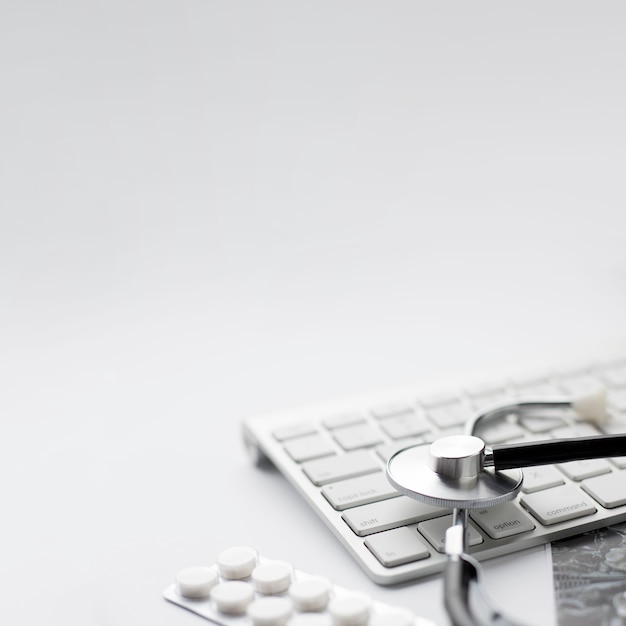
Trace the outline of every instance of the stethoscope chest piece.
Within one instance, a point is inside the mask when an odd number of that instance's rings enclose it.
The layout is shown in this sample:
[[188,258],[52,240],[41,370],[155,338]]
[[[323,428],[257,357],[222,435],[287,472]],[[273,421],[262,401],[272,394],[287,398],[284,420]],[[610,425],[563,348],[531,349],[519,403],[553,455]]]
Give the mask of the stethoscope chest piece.
[[440,439],[431,444],[418,445],[398,451],[387,462],[387,475],[390,482],[400,493],[433,506],[445,508],[470,509],[492,507],[513,499],[520,491],[523,479],[522,471],[518,469],[497,471],[490,467],[484,467],[485,447],[483,441],[477,437],[466,435],[458,435]]

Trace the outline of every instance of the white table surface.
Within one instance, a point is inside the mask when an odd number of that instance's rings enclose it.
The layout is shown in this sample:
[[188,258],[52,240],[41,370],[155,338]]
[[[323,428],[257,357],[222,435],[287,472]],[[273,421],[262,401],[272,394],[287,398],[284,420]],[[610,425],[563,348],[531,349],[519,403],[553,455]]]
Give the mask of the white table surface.
[[[200,619],[163,601],[161,591],[184,565],[211,562],[222,548],[241,542],[389,602],[403,604],[445,625],[439,578],[393,590],[373,585],[279,474],[252,467],[240,440],[243,417],[482,367],[507,368],[587,342],[593,344],[623,333],[626,286],[626,80],[625,6],[618,2],[349,2],[161,0],[19,1],[0,2],[0,393],[1,445],[0,622],[8,624],[193,626]],[[537,626],[555,624],[549,564],[542,548],[486,564],[488,587],[510,614]]]

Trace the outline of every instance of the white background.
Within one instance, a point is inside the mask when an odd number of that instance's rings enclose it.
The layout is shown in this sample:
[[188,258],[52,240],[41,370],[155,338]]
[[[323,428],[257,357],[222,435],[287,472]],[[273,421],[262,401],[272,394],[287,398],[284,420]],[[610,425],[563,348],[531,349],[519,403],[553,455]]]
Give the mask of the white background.
[[[390,602],[401,603],[444,624],[438,579],[399,589],[377,588],[354,564],[329,532],[276,472],[260,471],[247,462],[239,425],[248,416],[486,366],[505,369],[585,342],[593,344],[622,333],[626,292],[625,204],[626,124],[626,10],[621,2],[352,2],[161,0],[54,1],[0,0],[0,575],[0,619],[3,623],[71,625],[196,625],[200,619],[165,602],[159,595],[180,567],[213,561],[220,549],[242,542]],[[486,571],[491,589],[513,614],[534,624],[553,625],[551,581],[542,550],[490,563]]]

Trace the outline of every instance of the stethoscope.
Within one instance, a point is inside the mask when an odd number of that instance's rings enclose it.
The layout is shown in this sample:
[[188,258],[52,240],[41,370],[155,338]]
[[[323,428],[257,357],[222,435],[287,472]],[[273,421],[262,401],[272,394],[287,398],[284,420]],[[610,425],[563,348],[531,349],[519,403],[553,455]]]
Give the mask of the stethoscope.
[[387,476],[391,484],[402,494],[433,506],[452,509],[452,524],[445,533],[446,566],[444,573],[444,604],[454,626],[515,626],[515,623],[493,608],[480,587],[481,571],[478,562],[467,554],[466,541],[470,509],[493,507],[515,498],[522,486],[523,476],[520,467],[524,467],[626,455],[626,435],[602,435],[582,438],[556,439],[538,442],[495,445],[489,449],[475,433],[479,425],[512,414],[519,416],[540,409],[572,409],[581,419],[596,421],[604,419],[606,407],[604,390],[599,389],[589,394],[574,398],[563,397],[519,400],[513,403],[495,405],[479,412],[468,421],[463,435],[443,437],[430,444],[415,445],[396,452],[387,462]]

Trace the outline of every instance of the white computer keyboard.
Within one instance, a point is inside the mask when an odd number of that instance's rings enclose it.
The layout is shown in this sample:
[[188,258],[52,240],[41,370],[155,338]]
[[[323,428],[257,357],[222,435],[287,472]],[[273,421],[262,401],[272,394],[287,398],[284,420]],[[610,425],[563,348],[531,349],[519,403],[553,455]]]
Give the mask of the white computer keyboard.
[[[515,398],[577,394],[602,385],[607,391],[608,408],[605,422],[596,424],[577,421],[574,413],[543,413],[521,418],[513,414],[496,423],[489,424],[477,433],[489,444],[626,432],[626,347],[619,356],[616,351],[528,374],[482,378],[449,386],[415,386],[287,412],[250,418],[244,422],[244,440],[258,461],[269,459],[286,477],[315,510],[374,581],[385,586],[441,572],[445,563],[443,536],[450,523],[450,512],[420,503],[396,492],[388,483],[385,472],[386,461],[393,452],[412,443],[428,442],[443,435],[461,433],[466,420],[483,406]],[[516,499],[497,507],[471,512],[470,553],[479,561],[626,520],[626,449],[624,457],[582,461],[525,469],[523,489]]]
[[313,575],[294,569],[290,562],[263,557],[252,547],[243,545],[230,547],[219,554],[215,564],[189,567],[178,572],[173,583],[162,592],[167,600],[221,626],[435,626],[430,620],[415,615],[408,609],[379,602],[368,596],[336,585],[328,578]]

